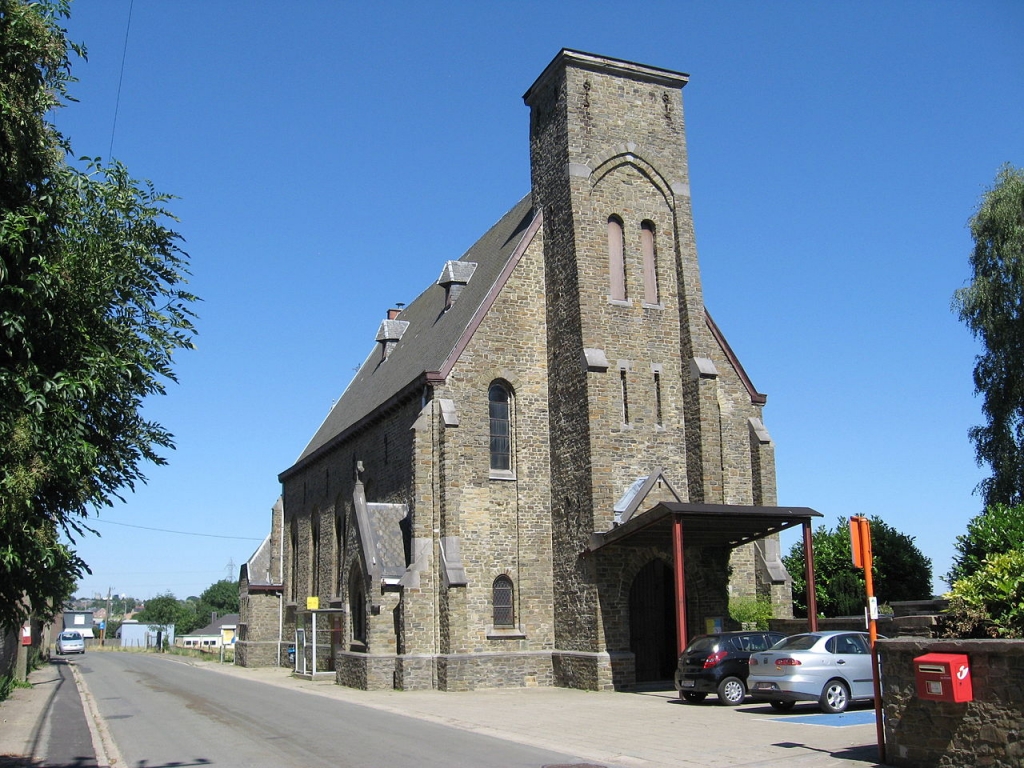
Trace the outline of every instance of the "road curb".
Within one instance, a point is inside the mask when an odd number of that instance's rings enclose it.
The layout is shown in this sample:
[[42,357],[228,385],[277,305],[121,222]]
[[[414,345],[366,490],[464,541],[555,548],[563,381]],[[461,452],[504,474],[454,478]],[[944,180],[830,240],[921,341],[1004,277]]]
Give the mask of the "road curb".
[[92,741],[98,768],[118,768],[125,764],[116,745],[113,740],[105,723],[99,713],[94,700],[83,678],[74,665],[69,665],[79,693]]

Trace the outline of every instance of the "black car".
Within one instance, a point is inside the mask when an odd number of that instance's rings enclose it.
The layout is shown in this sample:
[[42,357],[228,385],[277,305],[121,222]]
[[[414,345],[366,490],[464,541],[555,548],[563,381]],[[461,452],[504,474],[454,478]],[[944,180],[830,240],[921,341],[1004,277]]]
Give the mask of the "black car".
[[697,636],[691,641],[679,658],[675,679],[675,686],[681,699],[691,702],[702,702],[709,693],[716,693],[721,703],[732,707],[743,702],[747,692],[748,664],[752,652],[767,650],[787,636],[783,633],[767,631],[740,631]]

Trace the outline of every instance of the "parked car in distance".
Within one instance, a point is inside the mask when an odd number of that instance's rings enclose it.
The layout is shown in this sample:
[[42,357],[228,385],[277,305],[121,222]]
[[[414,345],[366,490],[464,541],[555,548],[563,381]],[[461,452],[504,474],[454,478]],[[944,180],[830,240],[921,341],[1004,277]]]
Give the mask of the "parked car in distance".
[[753,652],[766,650],[787,637],[783,633],[764,631],[739,631],[697,636],[691,641],[679,658],[675,678],[675,686],[681,699],[694,703],[703,701],[709,693],[717,694],[719,702],[728,706],[735,706],[743,702],[747,693],[748,661]]
[[749,693],[755,700],[768,701],[773,708],[784,711],[792,708],[797,701],[817,701],[822,711],[834,714],[844,712],[852,701],[873,700],[874,694],[869,634],[863,632],[835,631],[794,634],[770,650],[753,654],[749,662]]
[[81,633],[76,631],[63,631],[58,637],[56,644],[56,651],[60,655],[75,653],[85,653],[85,644],[84,639]]

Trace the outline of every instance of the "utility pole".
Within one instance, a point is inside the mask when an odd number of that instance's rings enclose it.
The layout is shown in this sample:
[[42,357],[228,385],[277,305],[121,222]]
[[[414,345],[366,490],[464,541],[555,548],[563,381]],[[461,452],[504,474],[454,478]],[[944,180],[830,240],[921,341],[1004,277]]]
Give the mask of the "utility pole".
[[111,606],[111,599],[112,587],[108,587],[108,592],[106,604],[106,614],[101,632],[101,646],[105,646],[106,628],[110,620]]

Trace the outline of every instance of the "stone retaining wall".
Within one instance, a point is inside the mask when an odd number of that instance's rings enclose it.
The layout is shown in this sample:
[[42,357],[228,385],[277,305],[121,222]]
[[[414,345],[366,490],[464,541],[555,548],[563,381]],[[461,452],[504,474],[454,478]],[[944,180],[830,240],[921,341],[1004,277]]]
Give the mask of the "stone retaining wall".
[[[965,766],[984,766],[988,768],[1020,768],[1024,763],[1024,640],[927,640],[913,637],[879,641],[882,674],[887,762],[892,765],[916,768],[961,768]],[[919,699],[916,694],[914,658],[932,652],[966,654],[969,658],[973,683],[973,701],[959,704]]]
[[[879,636],[892,637],[900,637],[911,636],[931,639],[937,616],[931,615],[896,616],[884,615],[879,617],[876,625]],[[849,630],[866,631],[865,619],[861,616],[852,616],[848,617],[819,618],[817,624],[820,631]],[[806,618],[798,619],[772,619],[769,623],[770,629],[790,635],[808,631]]]

